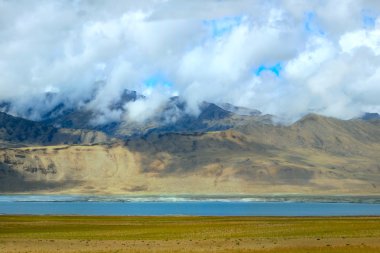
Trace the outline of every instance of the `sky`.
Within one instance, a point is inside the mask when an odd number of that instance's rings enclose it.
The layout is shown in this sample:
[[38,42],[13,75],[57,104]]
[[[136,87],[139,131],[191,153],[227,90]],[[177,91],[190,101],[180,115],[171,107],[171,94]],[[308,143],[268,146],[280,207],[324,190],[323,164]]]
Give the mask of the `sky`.
[[[99,124],[126,118],[142,122],[150,117],[172,96],[179,95],[188,103],[188,113],[198,114],[201,101],[220,103],[226,102],[259,110],[266,114],[273,114],[286,121],[294,121],[311,112],[343,119],[358,117],[365,112],[380,112],[380,1],[360,0],[256,0],[153,0],[139,1],[21,0],[16,1],[0,0],[0,101],[12,102],[11,114],[37,119],[63,101],[67,107],[82,107],[99,112]],[[118,100],[124,89],[134,90],[146,96],[146,99],[125,105],[125,110],[110,109],[110,105]],[[55,94],[47,98],[46,93]]]

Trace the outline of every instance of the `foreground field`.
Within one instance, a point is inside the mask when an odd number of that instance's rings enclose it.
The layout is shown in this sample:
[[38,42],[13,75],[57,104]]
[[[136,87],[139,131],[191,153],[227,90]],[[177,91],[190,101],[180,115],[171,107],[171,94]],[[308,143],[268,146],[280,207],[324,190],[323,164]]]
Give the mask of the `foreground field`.
[[346,252],[350,253],[363,252],[380,252],[380,217],[302,218],[244,217],[131,217],[55,216],[0,216],[0,252],[269,252],[287,253],[316,252]]

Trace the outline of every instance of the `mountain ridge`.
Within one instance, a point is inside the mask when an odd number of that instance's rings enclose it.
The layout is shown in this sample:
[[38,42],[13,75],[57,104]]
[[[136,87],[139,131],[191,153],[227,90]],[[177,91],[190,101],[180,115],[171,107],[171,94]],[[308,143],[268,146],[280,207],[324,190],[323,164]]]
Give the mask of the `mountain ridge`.
[[[230,106],[235,113],[224,109],[216,104],[204,102],[201,106],[199,115],[184,114],[175,120],[166,122],[163,115],[156,113],[155,118],[141,125],[127,121],[110,126],[106,133],[92,128],[86,130],[86,115],[91,119],[93,115],[86,113],[76,118],[84,129],[58,127],[57,121],[36,122],[0,113],[0,192],[9,193],[135,194],[250,194],[263,193],[268,194],[277,192],[311,194],[380,194],[380,126],[375,123],[376,119],[359,119],[343,120],[309,113],[291,125],[283,125],[275,123],[272,115],[263,115],[257,111]],[[186,112],[186,104],[178,97],[173,97],[162,107],[160,112]]]

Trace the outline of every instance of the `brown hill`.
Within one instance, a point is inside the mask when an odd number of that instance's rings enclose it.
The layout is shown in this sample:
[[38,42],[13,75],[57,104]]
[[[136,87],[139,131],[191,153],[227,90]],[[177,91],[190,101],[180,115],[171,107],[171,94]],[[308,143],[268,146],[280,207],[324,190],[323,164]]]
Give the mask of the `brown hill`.
[[264,121],[251,119],[229,130],[199,133],[152,133],[125,141],[106,145],[65,145],[61,146],[6,148],[0,150],[0,191],[5,192],[46,192],[91,193],[162,194],[230,194],[280,193],[331,194],[380,194],[380,128],[375,124],[361,120],[341,120],[310,114],[290,126],[274,125]]

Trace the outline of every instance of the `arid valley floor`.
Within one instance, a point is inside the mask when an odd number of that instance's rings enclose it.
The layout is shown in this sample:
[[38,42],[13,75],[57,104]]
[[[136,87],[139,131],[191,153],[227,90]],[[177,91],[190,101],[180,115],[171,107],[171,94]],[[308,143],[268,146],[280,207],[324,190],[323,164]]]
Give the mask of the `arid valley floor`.
[[361,252],[370,253],[380,252],[380,217],[306,217],[300,218],[276,217],[104,217],[82,216],[0,216],[0,252],[167,252],[272,252],[283,253],[345,252],[352,253]]

